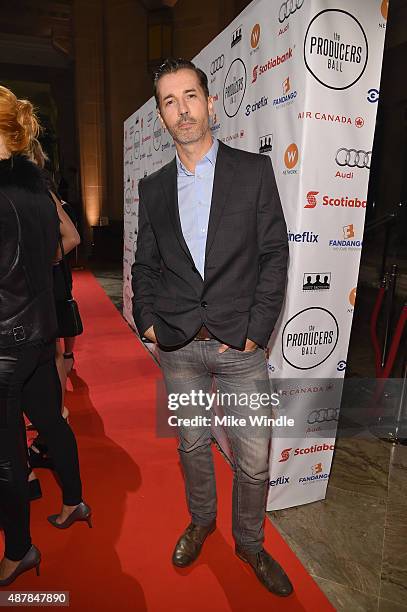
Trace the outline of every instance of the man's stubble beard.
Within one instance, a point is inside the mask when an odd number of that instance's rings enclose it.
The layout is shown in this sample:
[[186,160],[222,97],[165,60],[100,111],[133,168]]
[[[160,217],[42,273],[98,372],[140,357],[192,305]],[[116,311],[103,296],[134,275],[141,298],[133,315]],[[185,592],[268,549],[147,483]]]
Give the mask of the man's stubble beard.
[[176,126],[173,128],[167,128],[174,141],[175,142],[181,145],[185,145],[194,143],[198,142],[204,138],[206,134],[209,130],[209,117],[205,122],[197,123],[194,127],[189,134],[185,134]]

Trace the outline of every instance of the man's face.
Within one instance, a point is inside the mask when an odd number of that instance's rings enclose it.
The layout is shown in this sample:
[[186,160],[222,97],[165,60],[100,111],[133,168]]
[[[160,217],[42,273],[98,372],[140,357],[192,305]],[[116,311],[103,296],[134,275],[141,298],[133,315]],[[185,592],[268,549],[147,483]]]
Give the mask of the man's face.
[[179,71],[165,75],[159,79],[157,86],[159,101],[159,117],[177,144],[189,144],[202,140],[209,131],[209,116],[213,111],[213,105],[211,97],[207,98],[199,82],[198,77],[192,69],[180,69]]

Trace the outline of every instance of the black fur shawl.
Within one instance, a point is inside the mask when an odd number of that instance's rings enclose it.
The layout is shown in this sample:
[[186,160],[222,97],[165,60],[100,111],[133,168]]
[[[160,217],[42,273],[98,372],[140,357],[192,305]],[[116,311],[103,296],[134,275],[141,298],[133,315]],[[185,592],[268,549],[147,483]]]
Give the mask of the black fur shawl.
[[0,159],[0,189],[6,187],[19,187],[35,193],[47,192],[47,189],[42,170],[32,162],[25,156],[21,155],[14,155],[7,159]]

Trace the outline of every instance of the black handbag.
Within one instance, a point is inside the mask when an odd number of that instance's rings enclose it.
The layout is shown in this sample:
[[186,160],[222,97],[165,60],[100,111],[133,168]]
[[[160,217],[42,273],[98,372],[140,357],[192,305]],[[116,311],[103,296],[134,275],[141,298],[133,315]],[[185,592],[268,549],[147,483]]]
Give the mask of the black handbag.
[[61,238],[60,236],[59,241],[62,256],[62,260],[57,264],[61,266],[66,292],[66,298],[56,300],[56,310],[58,325],[58,336],[62,338],[67,337],[72,337],[80,335],[83,333],[83,326],[77,303],[72,295],[68,272],[67,268],[68,264],[66,258]]

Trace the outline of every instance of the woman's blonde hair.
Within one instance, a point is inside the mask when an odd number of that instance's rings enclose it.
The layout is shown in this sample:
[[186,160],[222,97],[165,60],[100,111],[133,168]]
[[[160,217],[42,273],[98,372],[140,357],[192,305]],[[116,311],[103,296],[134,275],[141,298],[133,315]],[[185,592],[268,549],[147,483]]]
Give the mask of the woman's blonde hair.
[[0,86],[0,132],[4,139],[6,148],[13,154],[22,152],[29,149],[32,139],[37,137],[40,131],[40,126],[34,111],[33,105],[27,100],[17,99],[13,92],[6,87]]
[[42,169],[44,168],[46,163],[49,159],[47,155],[43,149],[41,143],[36,139],[38,138],[33,138],[30,143],[29,147],[27,151],[27,155],[30,159],[32,161]]

